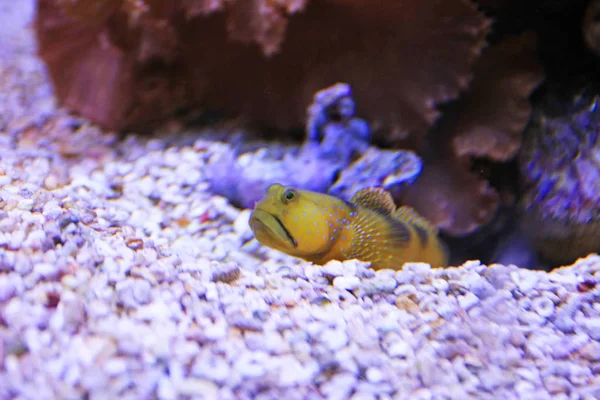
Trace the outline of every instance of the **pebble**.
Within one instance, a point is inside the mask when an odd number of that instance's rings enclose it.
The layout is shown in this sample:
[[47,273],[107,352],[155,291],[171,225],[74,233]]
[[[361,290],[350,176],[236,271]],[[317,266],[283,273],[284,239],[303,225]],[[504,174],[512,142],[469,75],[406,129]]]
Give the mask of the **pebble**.
[[542,317],[547,318],[551,317],[555,311],[555,307],[554,303],[550,298],[541,296],[533,299],[532,304],[532,308],[536,313]]
[[494,287],[486,280],[480,278],[478,274],[470,274],[473,280],[469,285],[471,292],[480,299],[483,300],[493,295],[496,291]]
[[216,282],[231,283],[240,278],[241,272],[239,266],[235,263],[224,263],[222,264],[217,264],[213,266],[212,275],[212,280]]
[[218,392],[218,386],[214,383],[208,380],[195,378],[188,378],[175,382],[175,389],[180,396],[200,396],[205,399],[216,399]]
[[320,341],[324,343],[329,350],[335,351],[339,350],[343,347],[348,343],[348,337],[346,333],[341,330],[331,329],[327,329],[323,331],[320,337]]
[[113,358],[106,361],[103,366],[104,370],[108,375],[113,376],[117,376],[123,374],[127,371],[127,360],[120,358]]
[[384,375],[381,370],[376,368],[371,367],[366,370],[365,375],[368,381],[372,383],[379,383],[383,380],[384,376]]
[[361,283],[360,279],[355,276],[338,276],[333,279],[333,287],[344,290],[352,291],[359,287]]
[[393,293],[397,286],[397,282],[394,278],[376,275],[374,278],[365,279],[361,282],[360,289],[364,295],[369,296],[381,293]]
[[240,355],[236,361],[234,367],[238,373],[245,377],[250,378],[255,378],[264,376],[266,374],[267,370],[265,363],[268,359],[268,354],[261,352],[248,352]]
[[524,311],[526,312],[522,312],[519,316],[519,320],[522,324],[527,325],[539,326],[545,323],[546,321],[544,317],[534,312],[530,311]]
[[279,379],[280,383],[283,387],[294,387],[300,385],[306,385],[310,383],[318,371],[318,366],[316,362],[311,363],[307,363],[308,365],[303,365],[296,359],[288,355],[283,361],[280,367]]
[[16,295],[24,289],[22,279],[20,275],[13,273],[9,274],[0,274],[0,302],[5,302],[12,297]]
[[565,335],[557,346],[553,347],[553,356],[556,358],[567,358],[581,349],[585,344],[589,342],[590,338],[587,334],[574,334],[572,335]]
[[205,378],[220,384],[224,383],[231,374],[230,365],[224,358],[212,355],[204,355],[203,357],[199,356],[196,359],[192,367],[191,372],[193,376]]
[[591,341],[593,342],[588,342],[581,347],[578,352],[584,359],[589,361],[596,362],[600,361],[600,341]]
[[234,221],[233,226],[234,231],[238,234],[241,240],[245,241],[251,239],[253,235],[248,222],[250,218],[251,210],[246,209],[241,211],[237,216]]
[[397,341],[388,347],[387,352],[390,357],[393,357],[406,358],[412,350],[408,343],[407,343],[403,341]]
[[555,396],[562,393],[566,394],[572,389],[572,385],[570,383],[566,378],[560,376],[550,375],[543,378],[544,385],[545,387],[551,395]]
[[329,381],[320,386],[321,392],[330,400],[342,400],[348,398],[356,383],[356,379],[353,374],[345,373],[334,375]]
[[596,317],[594,318],[582,318],[579,322],[584,330],[592,339],[600,341],[600,317]]
[[177,391],[175,385],[165,376],[160,379],[158,383],[157,391],[157,395],[160,400],[175,400],[177,397]]
[[339,277],[344,275],[344,263],[341,262],[336,260],[333,260],[328,262],[322,267],[322,272],[321,270],[322,275],[332,278]]
[[467,311],[477,304],[479,303],[479,298],[474,294],[470,292],[469,292],[465,294],[457,297],[459,306],[465,310]]
[[34,204],[34,200],[32,199],[23,199],[18,202],[18,209],[22,210],[26,210],[28,211],[32,210]]
[[433,279],[432,285],[434,288],[440,292],[446,293],[449,289],[449,284],[447,280],[441,279],[435,279],[434,281]]

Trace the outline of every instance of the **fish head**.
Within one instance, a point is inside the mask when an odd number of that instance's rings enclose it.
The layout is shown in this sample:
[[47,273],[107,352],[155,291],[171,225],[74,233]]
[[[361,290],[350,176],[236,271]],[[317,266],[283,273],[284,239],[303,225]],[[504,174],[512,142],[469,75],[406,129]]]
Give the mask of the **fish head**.
[[296,189],[292,187],[275,184],[268,188],[264,198],[257,202],[249,220],[250,227],[258,241],[262,244],[290,255],[299,257],[315,255],[326,251],[333,245],[330,234],[333,229],[328,219],[329,213],[326,203],[332,199],[338,200],[324,194]]

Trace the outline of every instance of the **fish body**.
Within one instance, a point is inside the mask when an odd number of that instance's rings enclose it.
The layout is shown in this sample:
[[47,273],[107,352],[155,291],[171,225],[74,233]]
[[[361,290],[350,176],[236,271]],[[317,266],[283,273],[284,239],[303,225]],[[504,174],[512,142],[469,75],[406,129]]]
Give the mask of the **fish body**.
[[268,188],[264,198],[257,203],[249,221],[250,226],[257,240],[262,244],[296,257],[322,265],[331,260],[342,260],[356,259],[371,263],[372,268],[377,269],[388,268],[400,270],[405,262],[424,262],[436,267],[447,266],[448,254],[446,248],[438,237],[436,228],[410,208],[405,206],[397,208],[388,192],[379,188],[364,189],[356,193],[349,202],[336,197],[320,193],[296,189],[276,184]]

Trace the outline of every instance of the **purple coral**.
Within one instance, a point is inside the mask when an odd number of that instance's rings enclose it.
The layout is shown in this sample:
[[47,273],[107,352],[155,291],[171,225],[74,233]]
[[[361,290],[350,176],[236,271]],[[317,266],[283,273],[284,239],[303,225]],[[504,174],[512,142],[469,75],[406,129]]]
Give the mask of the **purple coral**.
[[245,208],[252,207],[264,194],[269,185],[276,183],[319,192],[328,192],[346,199],[350,198],[356,191],[367,187],[382,186],[387,188],[412,183],[421,171],[421,161],[415,153],[408,151],[386,151],[370,146],[370,129],[367,122],[355,116],[355,105],[349,84],[339,83],[315,93],[313,104],[308,108],[307,141],[301,146],[277,146],[265,143],[256,150],[256,145],[242,141],[235,145],[236,152],[225,151],[208,163],[209,179],[213,191],[228,198],[232,203]]
[[370,136],[370,129],[367,122],[355,116],[355,105],[350,86],[344,83],[337,83],[315,94],[313,103],[308,107],[308,119],[306,128],[307,140],[303,147],[303,152],[317,152],[311,157],[330,158],[346,164],[363,154],[369,146]]
[[373,187],[382,187],[389,190],[399,188],[413,183],[419,175],[422,169],[422,161],[416,154],[410,151],[386,151],[371,147],[363,154],[361,158],[342,171],[338,179],[335,183],[329,190],[330,194],[346,199],[351,197],[356,192],[364,188]]
[[561,101],[556,96],[550,97],[534,111],[531,121],[526,131],[522,150],[519,159],[523,190],[522,202],[527,222],[541,255],[550,261],[558,263],[568,262],[578,257],[600,250],[600,241],[597,233],[600,226],[600,143],[598,139],[600,127],[600,110],[598,110],[598,95],[587,88],[568,102]]

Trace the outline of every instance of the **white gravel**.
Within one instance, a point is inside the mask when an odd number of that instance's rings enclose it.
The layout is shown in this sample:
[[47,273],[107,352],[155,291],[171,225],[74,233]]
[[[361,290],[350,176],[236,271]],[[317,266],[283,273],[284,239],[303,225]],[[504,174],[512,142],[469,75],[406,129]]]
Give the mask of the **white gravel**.
[[168,137],[149,140],[131,135],[123,141],[57,108],[42,66],[34,55],[32,34],[15,21],[30,14],[29,1],[0,0],[0,19],[12,18],[0,31],[0,187],[0,399],[347,399],[600,399],[600,257],[594,255],[552,273],[471,262],[457,268],[433,269],[424,264],[409,264],[400,272],[385,270],[375,273],[361,262],[332,262],[321,268],[259,246],[247,228],[248,210],[241,212],[208,192],[203,167],[210,157],[227,150],[227,145],[197,139],[191,142]]

